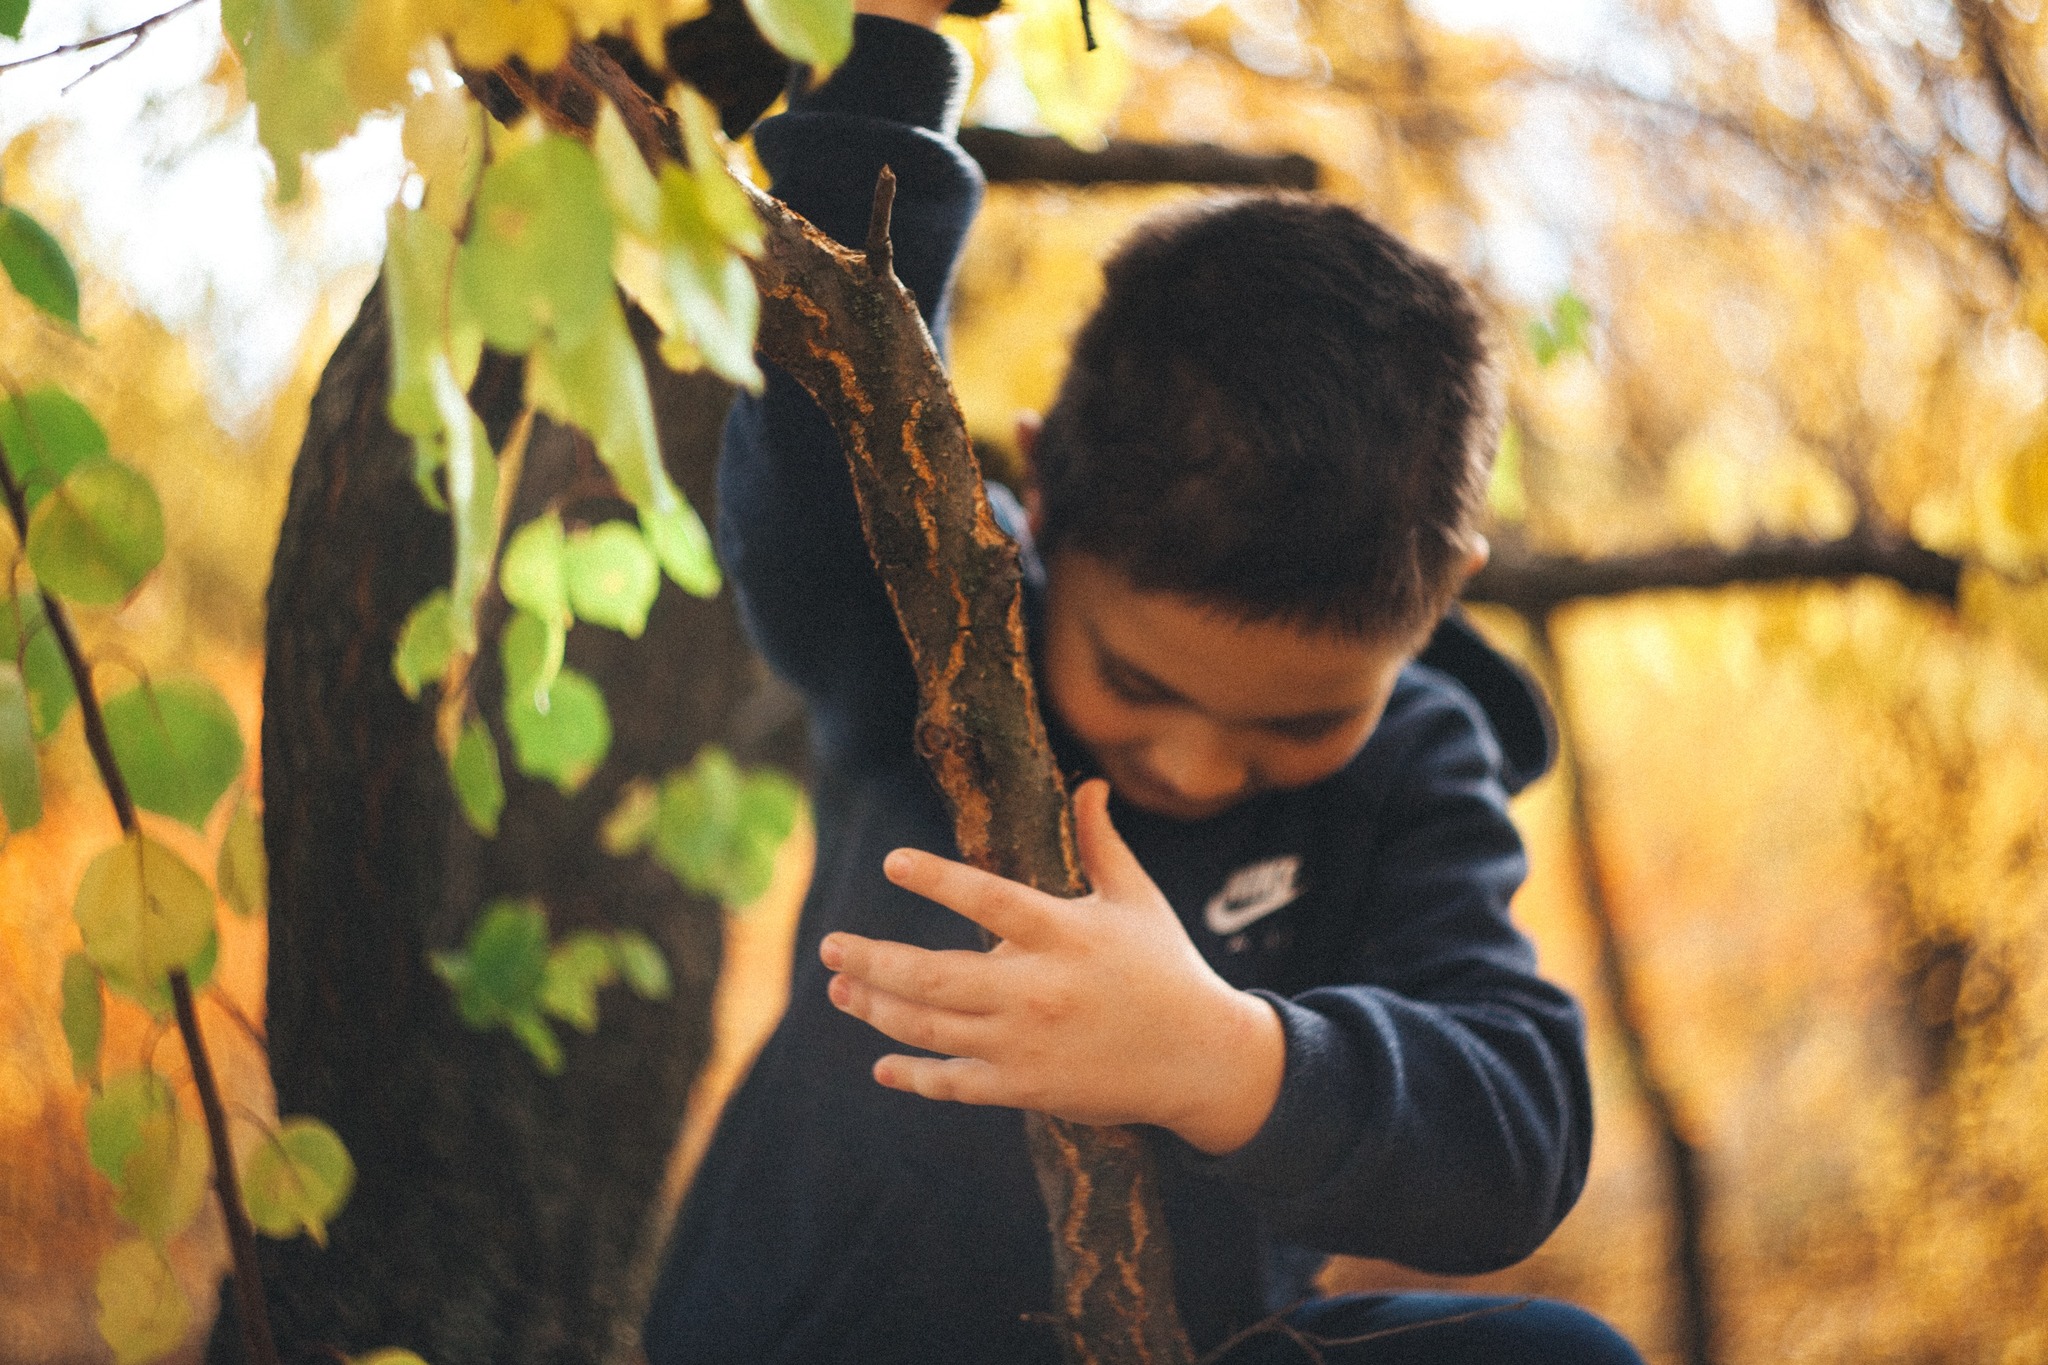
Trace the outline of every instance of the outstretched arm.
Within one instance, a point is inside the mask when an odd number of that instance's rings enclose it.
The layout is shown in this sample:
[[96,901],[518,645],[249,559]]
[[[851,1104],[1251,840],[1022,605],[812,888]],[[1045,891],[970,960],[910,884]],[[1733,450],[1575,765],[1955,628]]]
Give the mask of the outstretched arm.
[[[829,748],[903,747],[915,713],[916,689],[901,633],[868,557],[841,445],[821,412],[787,374],[770,367],[765,394],[736,402],[719,467],[719,547],[753,640],[773,666],[807,695],[819,741]],[[886,165],[898,182],[891,236],[895,266],[936,336],[943,334],[946,294],[961,242],[982,195],[980,173],[952,139],[967,63],[957,46],[923,26],[867,13],[857,19],[854,52],[827,82],[792,97],[790,112],[760,125],[755,140],[779,198],[843,244],[864,240],[876,179]],[[908,0],[863,0],[863,8],[910,5]]]

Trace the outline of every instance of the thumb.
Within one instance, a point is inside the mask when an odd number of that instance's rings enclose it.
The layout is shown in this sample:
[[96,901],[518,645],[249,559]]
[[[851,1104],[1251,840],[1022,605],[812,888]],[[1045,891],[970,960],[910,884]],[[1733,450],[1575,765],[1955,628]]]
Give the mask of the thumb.
[[1074,792],[1077,844],[1083,873],[1096,893],[1113,901],[1154,894],[1152,881],[1115,828],[1107,811],[1111,791],[1106,780],[1090,779]]

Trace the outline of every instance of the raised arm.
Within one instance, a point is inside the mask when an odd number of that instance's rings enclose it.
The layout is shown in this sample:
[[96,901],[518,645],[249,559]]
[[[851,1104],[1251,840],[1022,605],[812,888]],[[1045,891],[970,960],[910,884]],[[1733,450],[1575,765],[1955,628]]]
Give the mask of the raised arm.
[[[769,366],[767,389],[760,398],[741,396],[728,423],[719,477],[719,547],[751,635],[771,665],[806,694],[816,738],[828,751],[880,747],[907,753],[917,694],[905,646],[864,544],[844,454],[823,415],[789,376]],[[792,97],[790,112],[761,124],[755,140],[777,196],[837,240],[857,246],[865,236],[875,181],[884,165],[898,178],[891,238],[896,272],[914,294],[934,335],[943,338],[948,288],[959,248],[982,195],[980,172],[952,139],[968,71],[964,52],[924,25],[940,11],[926,0],[862,0],[853,53],[826,83]],[[881,17],[882,6],[918,21]]]

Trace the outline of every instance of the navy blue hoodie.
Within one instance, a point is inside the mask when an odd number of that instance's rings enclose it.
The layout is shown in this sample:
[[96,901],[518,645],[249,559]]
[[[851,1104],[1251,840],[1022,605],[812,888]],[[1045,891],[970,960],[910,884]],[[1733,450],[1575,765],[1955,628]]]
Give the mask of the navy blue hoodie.
[[[1216,1159],[1154,1131],[1182,1314],[1198,1350],[1301,1296],[1327,1253],[1378,1256],[1432,1272],[1483,1272],[1527,1256],[1569,1210],[1584,1181],[1592,1128],[1580,1017],[1570,998],[1535,975],[1533,953],[1507,914],[1527,866],[1506,802],[1550,760],[1548,715],[1528,682],[1454,616],[1401,676],[1378,728],[1348,767],[1311,787],[1259,796],[1211,819],[1185,824],[1112,802],[1115,823],[1219,974],[1273,1002],[1286,1032],[1285,1078],[1273,1113],[1245,1148]],[[817,866],[797,935],[790,1008],[727,1111],[679,1220],[645,1328],[651,1364],[1057,1362],[1055,1336],[1034,1319],[1053,1305],[1048,1234],[1017,1111],[930,1102],[876,1085],[869,1068],[897,1044],[829,1005],[816,945],[833,929],[947,949],[979,946],[975,925],[884,881],[883,855],[904,844],[953,855],[948,813],[911,745],[916,690],[905,649],[861,537],[843,454],[824,418],[787,376],[771,370],[766,393],[735,408],[720,469],[719,547],[756,645],[808,698],[816,753]],[[915,26],[862,16],[850,61],[756,133],[778,196],[844,243],[863,238],[875,176],[886,163],[897,175],[895,267],[942,334],[950,274],[983,184],[952,138],[965,59],[947,40]],[[1040,610],[1043,577],[1026,548],[1027,606]],[[1014,501],[993,489],[1009,530],[1024,538]]]

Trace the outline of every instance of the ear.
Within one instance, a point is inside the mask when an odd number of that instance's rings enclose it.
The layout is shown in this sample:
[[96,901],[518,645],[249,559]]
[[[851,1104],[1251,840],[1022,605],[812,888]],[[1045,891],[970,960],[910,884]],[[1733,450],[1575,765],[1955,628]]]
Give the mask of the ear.
[[1490,556],[1490,544],[1485,536],[1476,532],[1472,533],[1472,543],[1465,560],[1458,570],[1457,581],[1459,590],[1488,563]]
[[1034,411],[1026,410],[1017,415],[1014,428],[1016,441],[1025,473],[1025,483],[1020,492],[1029,528],[1034,538],[1040,533],[1042,519],[1042,499],[1038,486],[1034,458],[1037,440],[1043,424],[1042,415]]

